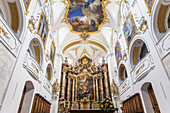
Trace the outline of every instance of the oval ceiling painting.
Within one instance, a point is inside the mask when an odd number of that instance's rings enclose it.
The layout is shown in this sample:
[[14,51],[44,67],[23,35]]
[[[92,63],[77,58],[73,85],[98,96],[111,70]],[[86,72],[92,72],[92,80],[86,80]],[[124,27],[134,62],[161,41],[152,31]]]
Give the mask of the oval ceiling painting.
[[81,32],[94,33],[99,32],[100,27],[105,23],[106,15],[105,9],[104,0],[68,0],[68,4],[66,10],[65,18],[66,22],[69,26],[71,31],[75,33],[83,33]]

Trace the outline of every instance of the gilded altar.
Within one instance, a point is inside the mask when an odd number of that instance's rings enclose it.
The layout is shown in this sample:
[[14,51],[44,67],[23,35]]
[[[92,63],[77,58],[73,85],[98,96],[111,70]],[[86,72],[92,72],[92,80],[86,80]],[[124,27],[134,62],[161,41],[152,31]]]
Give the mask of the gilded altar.
[[99,102],[102,101],[104,96],[111,96],[110,93],[110,87],[108,71],[108,66],[103,60],[103,63],[101,65],[97,66],[93,63],[91,59],[90,59],[86,56],[83,57],[77,61],[77,63],[73,66],[68,65],[67,60],[62,65],[62,71],[60,91],[60,98],[59,103],[63,103],[64,104],[59,104],[59,111],[62,111],[62,105],[65,109],[66,107],[73,110],[92,109],[99,109]]

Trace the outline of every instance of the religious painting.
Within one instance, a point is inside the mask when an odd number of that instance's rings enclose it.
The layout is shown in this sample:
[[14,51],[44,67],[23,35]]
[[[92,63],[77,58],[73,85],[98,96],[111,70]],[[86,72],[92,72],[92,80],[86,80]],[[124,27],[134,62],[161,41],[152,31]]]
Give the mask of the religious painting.
[[127,18],[124,24],[124,35],[127,41],[128,47],[131,41],[134,37],[135,36],[137,31],[137,27],[136,26],[132,15],[130,14]]
[[53,41],[51,45],[50,55],[50,59],[54,65],[55,54],[56,52],[55,44]]
[[106,15],[105,9],[104,0],[69,0],[69,1],[66,12],[65,17],[66,22],[69,26],[71,31],[75,33],[80,33],[84,32],[91,33],[95,33],[99,31],[100,26],[101,26],[105,23]]
[[144,0],[146,5],[148,9],[150,14],[151,14],[151,11],[155,0]]
[[28,12],[28,8],[30,4],[31,0],[23,0],[26,12],[27,15]]
[[44,46],[45,48],[45,44],[48,34],[48,23],[45,15],[43,14],[41,14],[41,15],[38,28],[38,33],[42,39],[43,41]]
[[77,78],[77,99],[80,100],[84,98],[85,97],[90,100],[93,100],[94,99],[94,95],[93,80],[94,78],[87,73],[84,73],[80,74]]
[[115,54],[117,66],[118,66],[120,61],[121,61],[122,57],[121,48],[119,42],[117,42],[115,48]]

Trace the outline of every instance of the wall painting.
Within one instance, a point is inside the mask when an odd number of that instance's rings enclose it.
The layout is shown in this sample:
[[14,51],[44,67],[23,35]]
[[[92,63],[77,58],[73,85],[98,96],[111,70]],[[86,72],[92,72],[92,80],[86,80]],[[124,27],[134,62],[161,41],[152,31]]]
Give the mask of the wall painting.
[[105,23],[106,15],[105,9],[104,0],[68,0],[69,3],[68,4],[66,9],[67,9],[65,14],[65,18],[66,22],[70,28],[71,31],[75,33],[83,33],[81,32],[94,33],[99,32],[99,28]]
[[144,0],[145,3],[149,11],[148,12],[151,17],[152,8],[154,4],[155,0]]
[[121,61],[122,58],[121,47],[119,42],[117,42],[115,48],[115,54],[117,66],[118,66],[120,61]]
[[48,24],[46,15],[42,14],[41,14],[38,27],[37,30],[38,30],[38,34],[42,39],[44,46],[45,49],[46,40],[48,36]]
[[87,73],[84,73],[80,74],[77,78],[77,99],[80,100],[84,98],[85,97],[90,100],[94,100],[94,90],[93,83],[94,85],[93,81],[94,83],[94,77],[90,75]]
[[53,41],[51,45],[50,55],[50,59],[54,65],[55,55],[56,51],[55,44]]
[[124,32],[124,35],[126,39],[127,43],[128,47],[129,46],[132,39],[133,39],[137,32],[137,28],[135,24],[135,22],[133,18],[133,15],[131,14],[130,13],[128,17],[127,15],[127,18],[124,24],[124,30],[123,28]]

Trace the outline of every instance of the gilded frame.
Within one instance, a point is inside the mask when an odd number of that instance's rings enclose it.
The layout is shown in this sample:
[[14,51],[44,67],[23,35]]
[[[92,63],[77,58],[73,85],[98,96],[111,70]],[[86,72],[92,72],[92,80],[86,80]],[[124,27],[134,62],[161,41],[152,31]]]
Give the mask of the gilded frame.
[[[49,31],[49,27],[47,19],[47,17],[42,10],[40,17],[37,29],[37,35],[39,35],[40,36],[43,43],[44,49],[45,49],[46,44],[48,36]],[[47,33],[46,39],[44,44],[44,42],[43,39],[39,33],[38,30],[40,26],[42,16],[44,16],[46,20],[47,24],[47,30],[48,28]]]
[[31,2],[31,0],[29,2],[27,8],[24,0],[23,1],[26,12],[25,11],[26,16],[29,12],[28,9]]
[[147,0],[144,0],[146,7],[147,5],[148,12],[146,12],[150,15],[148,16],[151,16],[153,6],[155,2],[155,0],[153,0],[153,2],[151,8],[149,8],[149,6],[147,2],[145,1]]
[[[52,40],[50,49],[50,53],[49,58],[51,54],[52,45],[54,44],[55,54],[56,54],[56,49],[54,40],[53,42]],[[50,57],[50,61],[52,62],[53,66],[54,69],[54,65],[55,57],[57,55],[54,55],[53,63]]]
[[[117,43],[118,44],[120,49],[120,53],[122,58],[119,60],[119,61],[118,63],[116,59],[117,69],[120,62],[123,58],[121,48],[120,42],[118,40],[115,44],[114,51],[116,48]],[[115,52],[115,59],[116,57],[116,50]]]
[[76,86],[75,91],[76,89],[75,93],[75,97],[76,101],[79,101],[77,95],[77,77],[78,77],[85,73],[86,74],[87,74],[92,77],[93,77],[93,84],[94,96],[94,100],[89,100],[91,101],[95,101],[95,94],[96,96],[95,91],[95,81],[94,76],[90,74],[87,70],[84,69],[83,72],[82,72],[78,75],[76,77]]
[[[71,32],[79,34],[82,34],[82,32],[73,31],[73,27],[71,25],[68,21],[68,17],[67,16],[68,14],[71,1],[69,0],[66,1],[69,3],[67,3],[65,15],[65,21],[67,25],[68,25]],[[94,32],[87,32],[87,34],[91,34],[99,32],[102,25],[103,26],[105,24],[107,15],[106,12],[105,8],[105,4],[104,1],[106,0],[102,0],[102,9],[104,18],[103,16],[103,22],[98,26],[98,30]]]
[[128,16],[126,18],[123,26],[123,30],[124,38],[125,38],[128,49],[129,51],[129,47],[133,39],[138,33],[136,32],[134,35],[131,39],[129,43],[129,45],[127,39],[125,36],[125,32],[124,34],[125,28],[125,24],[129,16],[131,16],[135,27],[135,29],[137,32],[137,27],[134,19],[132,13],[131,15],[131,11]]

